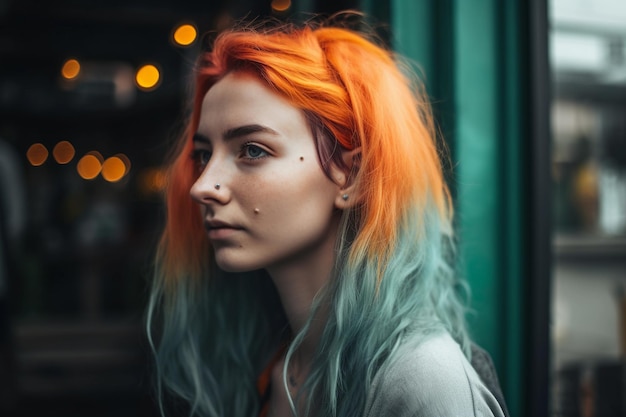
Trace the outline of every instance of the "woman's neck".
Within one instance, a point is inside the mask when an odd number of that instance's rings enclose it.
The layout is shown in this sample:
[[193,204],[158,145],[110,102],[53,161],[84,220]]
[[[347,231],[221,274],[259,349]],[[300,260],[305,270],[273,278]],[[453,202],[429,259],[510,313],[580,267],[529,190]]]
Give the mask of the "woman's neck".
[[[305,326],[310,314],[313,301],[320,291],[327,283],[330,278],[334,264],[334,253],[338,225],[333,225],[331,233],[313,250],[296,260],[267,269],[276,287],[293,334],[297,335]],[[328,310],[322,305],[318,310],[316,316],[298,350],[299,359],[307,363],[311,361],[320,337],[325,325]]]
[[[310,315],[313,301],[315,297],[327,282],[330,275],[330,270],[324,275],[303,274],[299,276],[292,274],[283,278],[282,276],[277,278],[273,274],[272,276],[281,300],[282,305],[290,325],[292,334],[297,335],[304,327]],[[324,327],[324,311],[318,311],[318,315],[309,328],[305,337],[299,347],[300,359],[307,362],[311,360]]]

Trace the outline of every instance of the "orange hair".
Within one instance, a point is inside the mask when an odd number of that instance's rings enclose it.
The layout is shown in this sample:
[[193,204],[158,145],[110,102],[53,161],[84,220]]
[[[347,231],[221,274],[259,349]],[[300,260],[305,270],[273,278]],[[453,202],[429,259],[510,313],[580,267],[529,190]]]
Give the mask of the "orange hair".
[[[195,95],[190,123],[170,172],[170,178],[167,190],[167,225],[161,241],[160,254],[166,277],[179,276],[182,270],[196,276],[206,265],[210,248],[206,238],[196,204],[189,198],[189,191],[197,173],[189,156],[192,146],[191,138],[197,127],[202,99],[210,87],[231,71],[246,71],[254,74],[271,88],[320,124],[325,135],[317,135],[318,149],[327,149],[334,163],[341,164],[341,152],[336,152],[338,144],[342,150],[359,149],[358,166],[353,178],[359,198],[356,233],[349,252],[349,260],[374,258],[383,269],[401,227],[409,214],[419,216],[427,206],[434,206],[445,224],[449,224],[450,212],[449,195],[443,177],[435,140],[434,125],[428,103],[416,90],[414,83],[403,74],[392,53],[360,34],[346,29],[325,27],[290,28],[265,32],[247,29],[227,31],[216,37],[212,51],[203,54],[198,63]],[[323,167],[326,161],[320,156]]]

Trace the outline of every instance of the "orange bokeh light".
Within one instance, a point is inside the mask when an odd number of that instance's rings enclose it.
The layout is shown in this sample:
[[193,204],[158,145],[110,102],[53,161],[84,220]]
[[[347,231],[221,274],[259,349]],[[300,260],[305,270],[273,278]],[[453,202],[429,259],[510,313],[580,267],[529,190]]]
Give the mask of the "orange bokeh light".
[[274,0],[271,2],[271,6],[274,11],[283,12],[287,10],[291,7],[291,1],[289,0]]
[[136,73],[135,79],[138,86],[142,89],[146,90],[150,90],[156,87],[159,82],[160,78],[160,73],[157,67],[151,64],[148,64],[141,67]]
[[66,141],[59,141],[53,149],[53,156],[57,163],[62,164],[66,164],[70,162],[74,158],[75,154],[75,150],[73,146],[70,142]]
[[88,153],[82,157],[79,161],[77,165],[77,171],[80,176],[84,179],[89,180],[96,178],[99,174],[102,169],[102,164],[99,158],[93,153]]
[[196,40],[197,36],[197,30],[193,25],[189,24],[183,24],[178,26],[173,34],[173,38],[175,43],[181,46],[188,46],[192,44]]
[[43,164],[48,159],[49,153],[47,149],[43,144],[39,143],[35,143],[29,147],[26,154],[27,158],[31,165],[35,166],[39,166]]
[[102,177],[107,181],[112,182],[116,182],[122,179],[127,172],[126,165],[122,159],[117,156],[113,156],[105,160],[102,166]]
[[115,155],[114,156],[120,159],[124,163],[126,172],[127,174],[130,170],[131,166],[131,162],[129,158],[129,157],[122,153],[119,153]]
[[64,64],[61,71],[62,76],[67,79],[72,79],[76,78],[79,74],[81,69],[80,63],[75,59],[68,59]]
[[164,190],[166,185],[167,181],[166,175],[164,170],[160,168],[149,168],[142,171],[139,176],[139,181],[140,187],[143,192],[147,194],[158,193]]

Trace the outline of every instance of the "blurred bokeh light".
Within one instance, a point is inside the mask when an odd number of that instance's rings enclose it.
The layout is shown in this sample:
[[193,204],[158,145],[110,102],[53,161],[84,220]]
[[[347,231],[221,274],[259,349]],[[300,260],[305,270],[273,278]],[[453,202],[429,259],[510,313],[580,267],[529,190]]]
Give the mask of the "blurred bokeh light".
[[288,10],[291,6],[291,1],[289,0],[274,0],[271,2],[271,6],[274,11],[283,12]]
[[128,156],[122,153],[121,153],[114,155],[117,157],[124,163],[125,167],[126,175],[130,170],[131,166],[131,162]]
[[159,193],[165,188],[166,182],[166,176],[164,170],[159,168],[147,168],[142,170],[139,176],[139,184],[141,191],[145,194],[154,194]]
[[43,144],[39,143],[34,143],[36,144],[31,145],[27,151],[27,158],[31,165],[35,166],[39,166],[43,164],[47,160],[49,153],[47,149]]
[[69,80],[74,79],[80,74],[81,67],[79,62],[75,59],[68,59],[64,64],[61,71],[63,77]]
[[193,25],[189,24],[183,24],[178,26],[174,32],[173,37],[175,43],[180,46],[188,46],[194,43],[197,37],[197,30]]
[[75,154],[75,150],[73,145],[68,141],[59,141],[53,149],[53,156],[57,163],[62,164],[66,164],[70,162],[74,158]]
[[90,152],[83,156],[79,161],[77,165],[77,171],[80,176],[84,179],[89,180],[96,178],[100,173],[102,169],[102,163],[101,158],[98,158],[98,153],[94,152]]
[[151,90],[155,88],[158,84],[160,79],[160,72],[158,68],[154,65],[150,64],[146,64],[140,68],[137,72],[135,77],[137,85],[144,90]]
[[124,177],[127,172],[126,164],[124,162],[121,158],[117,156],[112,156],[114,157],[107,158],[102,165],[102,176],[106,181],[111,182],[116,182],[120,180]]

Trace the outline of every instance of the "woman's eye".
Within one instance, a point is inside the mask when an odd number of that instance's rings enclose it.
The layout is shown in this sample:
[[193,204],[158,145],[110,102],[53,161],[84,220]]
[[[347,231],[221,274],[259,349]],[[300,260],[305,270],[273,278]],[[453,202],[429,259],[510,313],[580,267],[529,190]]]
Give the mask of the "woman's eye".
[[210,151],[203,149],[195,149],[192,154],[192,158],[200,168],[204,168],[208,163],[211,157],[211,151]]
[[247,143],[243,146],[241,152],[243,157],[249,159],[259,159],[264,157],[269,156],[268,152],[256,145]]

